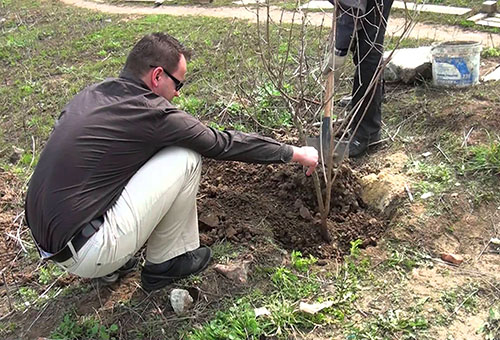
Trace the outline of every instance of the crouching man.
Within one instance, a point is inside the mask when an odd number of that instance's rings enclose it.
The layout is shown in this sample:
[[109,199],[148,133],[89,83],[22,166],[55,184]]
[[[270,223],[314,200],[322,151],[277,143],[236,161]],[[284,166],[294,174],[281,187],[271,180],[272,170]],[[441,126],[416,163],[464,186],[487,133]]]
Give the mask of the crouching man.
[[148,291],[157,290],[177,280],[202,271],[207,267],[211,258],[211,249],[199,245],[196,198],[201,172],[201,155],[209,158],[262,164],[297,162],[308,168],[307,174],[311,174],[317,166],[318,154],[314,148],[290,146],[262,136],[234,131],[221,132],[208,127],[189,114],[173,106],[170,101],[179,94],[185,80],[190,52],[174,38],[164,32],[145,35],[133,48],[119,77],[107,79],[100,83],[89,86],[74,97],[63,110],[42,153],[29,185],[25,205],[27,222],[42,257],[56,262],[70,273],[87,278],[106,278],[111,281],[133,268],[135,253],[147,242],[146,261],[141,274],[142,287]]

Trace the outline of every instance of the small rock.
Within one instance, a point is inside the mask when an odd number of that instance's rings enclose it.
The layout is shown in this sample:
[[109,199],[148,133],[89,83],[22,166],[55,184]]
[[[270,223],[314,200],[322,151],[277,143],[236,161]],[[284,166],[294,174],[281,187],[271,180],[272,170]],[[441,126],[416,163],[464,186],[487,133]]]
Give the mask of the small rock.
[[237,233],[237,232],[233,227],[229,227],[229,229],[228,227],[225,233],[226,237],[230,239],[234,237]]
[[226,265],[220,264],[216,264],[213,269],[215,270],[223,275],[227,278],[238,283],[246,283],[248,278],[248,268],[250,261],[245,261],[238,263],[234,263]]
[[423,199],[424,200],[429,198],[433,196],[434,194],[431,192],[427,192],[421,195],[421,199]]
[[193,299],[190,295],[188,291],[183,289],[173,289],[170,294],[170,302],[175,313],[178,315],[184,314],[187,310],[191,308],[193,304]]
[[426,153],[422,153],[422,155],[425,159],[426,158],[432,155],[432,152],[424,152]]
[[264,315],[271,315],[271,312],[265,307],[259,307],[261,308],[256,308],[254,309],[255,317],[258,317]]
[[459,265],[463,262],[463,258],[461,255],[448,253],[442,253],[441,255],[441,259],[444,261],[454,264]]
[[491,243],[495,245],[500,245],[500,239],[498,238],[491,238],[490,240],[490,244]]
[[16,147],[17,146],[12,146],[12,149],[13,151],[9,158],[9,162],[12,164],[16,164],[20,159],[24,152],[24,149]]
[[297,199],[294,203],[294,208],[299,209],[304,206],[303,202],[299,199]]
[[299,210],[299,213],[301,217],[307,220],[312,220],[312,216],[309,210],[305,206],[301,206]]
[[210,212],[209,213],[203,214],[199,217],[199,221],[207,226],[211,228],[214,228],[218,226],[220,221],[219,222],[219,217],[217,214]]
[[303,302],[300,302],[299,306],[299,310],[306,313],[311,314],[315,314],[322,310],[323,309],[330,307],[333,305],[333,301],[326,301],[322,303],[317,303],[311,304]]

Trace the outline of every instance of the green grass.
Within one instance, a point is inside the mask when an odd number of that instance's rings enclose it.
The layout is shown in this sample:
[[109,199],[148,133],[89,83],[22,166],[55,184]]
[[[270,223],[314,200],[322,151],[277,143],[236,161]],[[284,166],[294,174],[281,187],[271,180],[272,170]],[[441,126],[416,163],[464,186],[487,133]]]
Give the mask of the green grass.
[[69,313],[64,316],[63,320],[54,331],[50,335],[50,339],[58,339],[71,340],[84,339],[107,340],[118,339],[117,334],[119,328],[116,324],[106,325],[102,325],[100,320],[90,317],[78,318],[75,314]]
[[482,144],[473,146],[468,149],[468,156],[465,165],[465,171],[476,175],[479,173],[484,173],[490,175],[496,175],[500,174],[500,140],[493,140],[487,144]]
[[[118,74],[130,48],[139,37],[151,31],[166,31],[177,37],[196,52],[188,67],[188,84],[176,102],[180,107],[220,129],[233,128],[245,131],[267,131],[269,127],[292,131],[290,111],[276,87],[265,77],[262,63],[255,50],[255,26],[248,23],[209,18],[154,16],[124,20],[120,17],[62,6],[58,1],[0,1],[3,19],[0,38],[0,74],[6,86],[0,87],[0,104],[4,109],[0,121],[0,164],[26,180],[36,163],[55,121],[66,102],[87,85]],[[254,280],[262,280],[263,288],[250,285],[232,297],[222,296],[194,311],[192,317],[169,320],[170,338],[177,338],[177,332],[201,339],[258,338],[262,335],[284,339],[298,331],[307,332],[316,327],[332,338],[366,339],[370,338],[423,338],[430,322],[421,313],[402,303],[379,314],[371,314],[359,321],[356,306],[362,295],[390,283],[381,281],[392,274],[405,281],[412,269],[425,263],[425,256],[409,247],[389,248],[389,257],[378,274],[361,254],[359,241],[353,241],[349,258],[334,271],[320,272],[314,258],[293,252],[289,265],[256,269]],[[425,83],[409,87],[395,85],[386,96],[384,107],[384,122],[391,135],[401,126],[394,143],[387,146],[412,151],[419,148],[408,167],[420,193],[431,190],[438,196],[452,192],[458,180],[461,184],[460,189],[478,203],[495,199],[498,185],[499,143],[494,127],[484,127],[492,138],[480,140],[471,146],[461,146],[463,132],[471,127],[462,123],[475,115],[476,107],[467,110],[465,103],[484,102],[491,106],[481,117],[488,123],[499,104],[498,84],[492,83],[458,91],[432,88]],[[114,304],[112,309],[78,316],[61,303],[71,296],[71,290],[63,290],[64,299],[51,299],[52,289],[45,300],[38,298],[61,273],[58,267],[48,265],[40,267],[28,283],[23,283],[12,297],[17,312],[33,308],[37,313],[43,303],[59,303],[66,313],[54,326],[51,338],[102,339],[117,337],[118,332],[126,338],[161,338],[167,311],[157,312],[168,304],[168,293],[162,292],[143,300],[136,297]],[[291,62],[284,39],[290,26],[272,33],[275,65]],[[223,263],[236,258],[246,250],[225,242],[214,246],[214,260]],[[313,66],[319,64],[320,42],[328,33],[311,29],[307,34],[310,41],[308,55]],[[334,301],[333,306],[312,317],[298,311],[298,304],[304,300],[310,302]],[[447,291],[443,297],[443,304],[451,310],[465,299],[461,291]],[[290,94],[296,93],[297,83],[293,66],[285,71],[283,88]],[[0,326],[0,335],[16,333],[16,324],[5,320]],[[79,294],[91,294],[95,288],[85,281],[77,289]],[[406,39],[400,46],[413,48],[429,42]],[[303,94],[309,98],[317,98],[319,89],[311,84]],[[9,162],[13,145],[22,149],[14,165]],[[253,311],[257,307],[267,307],[271,314],[256,318]],[[179,284],[198,285],[205,278],[201,274]],[[38,261],[34,248],[22,260],[30,264]],[[491,316],[485,334],[492,334],[497,321]],[[424,160],[418,154],[432,149],[433,156]],[[451,160],[450,163],[434,146],[439,145]],[[118,323],[124,314],[133,321],[122,324]],[[295,54],[300,47],[297,40],[290,49]],[[496,49],[484,55],[495,58]],[[201,325],[196,325],[198,315]]]
[[499,338],[500,334],[500,307],[497,302],[496,306],[491,307],[488,312],[488,318],[485,324],[481,327],[480,331],[483,335],[485,340],[494,340]]

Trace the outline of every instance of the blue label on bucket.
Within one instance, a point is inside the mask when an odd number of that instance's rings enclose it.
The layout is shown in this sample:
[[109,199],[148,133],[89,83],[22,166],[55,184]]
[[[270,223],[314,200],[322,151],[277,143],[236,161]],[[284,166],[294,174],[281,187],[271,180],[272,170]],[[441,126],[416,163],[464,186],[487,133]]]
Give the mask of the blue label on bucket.
[[472,84],[473,80],[473,76],[464,58],[462,57],[439,57],[435,58],[436,66],[436,76],[438,83],[453,85],[468,85]]

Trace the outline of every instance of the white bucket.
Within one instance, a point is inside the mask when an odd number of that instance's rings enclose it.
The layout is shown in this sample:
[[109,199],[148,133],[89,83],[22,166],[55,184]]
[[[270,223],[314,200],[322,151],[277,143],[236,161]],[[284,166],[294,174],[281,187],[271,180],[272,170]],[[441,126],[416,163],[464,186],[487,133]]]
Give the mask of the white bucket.
[[456,87],[467,87],[478,83],[479,79],[480,53],[482,49],[481,43],[472,41],[451,41],[438,44],[431,49],[433,83],[435,86]]

